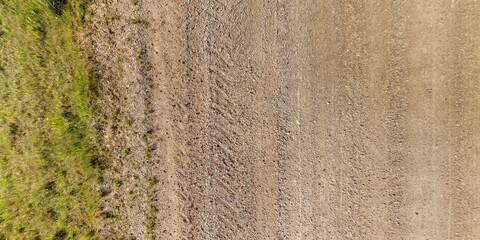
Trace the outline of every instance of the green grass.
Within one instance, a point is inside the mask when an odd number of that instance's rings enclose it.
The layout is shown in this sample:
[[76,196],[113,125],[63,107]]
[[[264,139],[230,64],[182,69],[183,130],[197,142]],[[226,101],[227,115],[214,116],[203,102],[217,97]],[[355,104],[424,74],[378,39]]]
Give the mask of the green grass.
[[95,131],[93,125],[94,110],[91,104],[96,95],[99,78],[87,56],[80,48],[77,39],[77,33],[84,23],[84,18],[89,0],[0,0],[0,239],[96,239],[95,227],[102,218],[96,206],[100,193],[93,192],[92,186],[99,178],[103,165],[95,146]]

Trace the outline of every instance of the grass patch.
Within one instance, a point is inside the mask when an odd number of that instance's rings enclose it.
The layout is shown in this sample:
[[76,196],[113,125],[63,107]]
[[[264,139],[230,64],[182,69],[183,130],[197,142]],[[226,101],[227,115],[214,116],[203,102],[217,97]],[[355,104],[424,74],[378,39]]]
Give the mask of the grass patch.
[[91,103],[96,96],[99,77],[85,53],[81,49],[76,38],[78,30],[82,27],[87,6],[91,0],[0,0],[0,209],[0,239],[96,239],[95,227],[102,217],[95,205],[101,193],[93,193],[92,186],[99,177],[104,165],[95,147],[93,122],[94,110]]

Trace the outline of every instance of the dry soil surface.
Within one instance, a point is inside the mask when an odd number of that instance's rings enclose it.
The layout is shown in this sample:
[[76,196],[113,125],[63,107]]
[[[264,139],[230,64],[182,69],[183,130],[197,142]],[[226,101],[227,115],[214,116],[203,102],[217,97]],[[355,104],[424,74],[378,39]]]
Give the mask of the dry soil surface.
[[480,2],[473,0],[391,0],[261,0],[105,0],[94,5],[92,23],[86,38],[110,78],[100,105],[111,108],[109,126],[105,131],[106,147],[113,149],[111,168],[104,176],[102,205],[108,223],[98,228],[106,238],[165,239],[480,239]]

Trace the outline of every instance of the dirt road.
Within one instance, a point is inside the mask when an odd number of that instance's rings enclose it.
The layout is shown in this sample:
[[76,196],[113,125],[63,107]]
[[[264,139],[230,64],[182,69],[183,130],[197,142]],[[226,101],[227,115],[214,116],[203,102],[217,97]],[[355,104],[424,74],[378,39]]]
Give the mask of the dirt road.
[[105,5],[99,3],[93,10],[99,16],[97,32],[93,34],[95,52],[114,78],[116,100],[105,100],[105,104],[119,103],[118,111],[132,119],[133,125],[115,134],[114,147],[120,157],[123,147],[128,147],[129,157],[112,158],[114,170],[105,175],[107,185],[120,182],[105,199],[104,207],[116,215],[110,226],[103,226],[100,231],[108,238],[123,236],[162,239],[480,239],[480,168],[479,164],[480,130],[480,3],[474,0],[428,1],[395,1],[373,0],[358,1],[272,0],[163,0],[117,0]]

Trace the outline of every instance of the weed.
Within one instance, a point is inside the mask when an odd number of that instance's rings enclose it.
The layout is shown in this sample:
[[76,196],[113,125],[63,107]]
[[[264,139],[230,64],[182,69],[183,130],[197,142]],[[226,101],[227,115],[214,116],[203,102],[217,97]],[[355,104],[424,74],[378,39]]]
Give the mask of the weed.
[[143,138],[145,138],[149,136],[153,133],[153,130],[151,129],[149,130],[148,130],[144,133]]
[[133,123],[133,119],[128,119],[125,121],[125,125],[129,127],[132,127]]
[[115,217],[115,216],[112,212],[108,211],[104,211],[106,212],[102,212],[101,214],[104,220],[105,219],[111,219]]
[[110,189],[102,189],[100,190],[100,194],[102,197],[106,196],[112,192]]
[[137,52],[137,59],[141,59],[145,56],[147,52],[146,53],[146,49],[143,49],[143,48]]
[[148,219],[147,222],[147,229],[150,233],[152,231],[156,224],[155,223],[153,220],[154,219]]
[[123,181],[122,180],[118,180],[114,185],[115,188],[118,188],[122,186],[123,185]]
[[152,146],[148,146],[145,151],[145,156],[148,160],[149,159],[151,158],[151,155],[155,149],[156,148]]
[[132,18],[129,20],[130,24],[137,24],[142,25],[146,27],[150,25],[149,24],[147,21],[137,18]]
[[131,153],[131,149],[130,148],[126,148],[126,150],[125,148],[122,154],[122,157],[125,158]]
[[152,179],[151,177],[149,181],[150,183],[150,187],[154,186],[155,185],[159,182],[157,178],[156,177],[152,177]]

